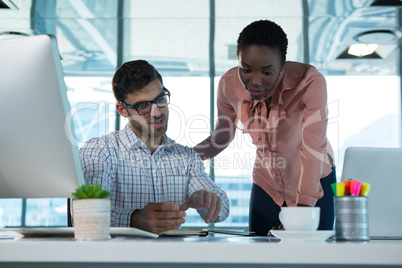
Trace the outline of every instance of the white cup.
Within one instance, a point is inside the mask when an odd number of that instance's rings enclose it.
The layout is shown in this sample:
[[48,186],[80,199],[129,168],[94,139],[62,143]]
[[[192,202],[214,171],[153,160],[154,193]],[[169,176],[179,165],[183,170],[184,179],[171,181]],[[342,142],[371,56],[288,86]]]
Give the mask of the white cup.
[[283,226],[286,231],[313,231],[317,230],[320,220],[320,207],[282,207],[279,214],[279,218]]

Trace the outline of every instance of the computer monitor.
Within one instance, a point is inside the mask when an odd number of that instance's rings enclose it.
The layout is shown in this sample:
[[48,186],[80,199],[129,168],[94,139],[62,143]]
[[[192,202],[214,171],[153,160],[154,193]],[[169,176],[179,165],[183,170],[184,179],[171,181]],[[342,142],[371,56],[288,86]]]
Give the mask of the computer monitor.
[[84,180],[73,130],[71,119],[67,116],[70,110],[56,41],[53,36],[44,35],[5,40],[0,40],[0,181],[0,198],[42,198],[71,197],[71,193],[80,185],[84,184]]

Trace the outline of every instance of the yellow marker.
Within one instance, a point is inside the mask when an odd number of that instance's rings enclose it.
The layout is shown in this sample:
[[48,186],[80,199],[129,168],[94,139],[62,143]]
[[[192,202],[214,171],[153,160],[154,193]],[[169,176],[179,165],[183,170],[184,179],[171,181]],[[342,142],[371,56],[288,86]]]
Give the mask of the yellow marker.
[[345,192],[345,185],[342,181],[341,183],[337,183],[336,186],[336,196],[344,196]]
[[371,186],[369,183],[362,183],[360,194],[360,196],[368,196]]

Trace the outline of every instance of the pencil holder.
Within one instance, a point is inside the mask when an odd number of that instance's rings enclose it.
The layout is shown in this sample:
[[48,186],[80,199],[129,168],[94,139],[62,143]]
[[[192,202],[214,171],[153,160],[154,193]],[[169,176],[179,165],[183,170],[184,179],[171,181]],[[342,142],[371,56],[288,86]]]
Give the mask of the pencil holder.
[[335,234],[336,240],[366,241],[370,240],[369,233],[368,208],[368,198],[364,196],[334,196],[335,222]]

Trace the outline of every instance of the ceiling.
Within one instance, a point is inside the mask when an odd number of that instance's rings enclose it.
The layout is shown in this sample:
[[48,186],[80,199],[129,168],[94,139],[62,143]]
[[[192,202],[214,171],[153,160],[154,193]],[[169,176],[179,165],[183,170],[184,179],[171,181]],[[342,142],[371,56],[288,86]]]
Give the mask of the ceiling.
[[[401,1],[331,1],[333,5],[330,9],[320,9],[320,1],[315,1],[313,6],[310,6],[309,32],[310,40],[310,62],[320,68],[327,70],[329,74],[334,74],[338,72],[341,74],[375,74],[384,75],[397,74],[398,70],[397,66],[399,62],[399,49],[398,45],[400,40],[402,23]],[[340,57],[351,44],[363,44],[374,43],[379,45],[376,51],[378,58],[344,58]],[[344,2],[340,8],[341,3],[338,2]]]
[[[37,0],[0,0],[0,39],[37,34],[52,34],[57,37],[65,73],[80,75],[111,75],[119,63],[132,57],[147,56],[160,68],[172,75],[209,75],[209,55],[208,43],[211,39],[210,33],[211,11],[208,0],[189,1],[183,0],[151,0],[147,1],[131,0],[59,0],[55,1]],[[236,61],[232,51],[236,44],[235,33],[230,40],[219,41],[225,30],[220,30],[220,25],[227,24],[227,32],[230,32],[230,23],[234,21],[242,25],[247,21],[259,18],[278,19],[292,41],[289,60],[305,61],[304,53],[308,53],[309,63],[314,65],[327,75],[399,75],[399,45],[402,23],[402,2],[397,0],[385,0],[379,1],[369,0],[249,0],[247,6],[239,6],[245,1],[233,0],[215,0],[215,42],[221,42],[222,46],[215,44],[215,62],[217,76]],[[349,46],[358,43],[378,43],[375,57],[344,57]],[[222,13],[220,6],[237,6],[237,13]],[[175,35],[184,45],[167,39]],[[191,38],[194,45],[185,45]],[[148,40],[145,45],[137,40]],[[258,14],[253,18],[249,13]],[[268,4],[268,8],[258,8]],[[287,2],[291,8],[282,4]],[[238,27],[232,31],[238,33]],[[303,39],[307,34],[309,39]]]

